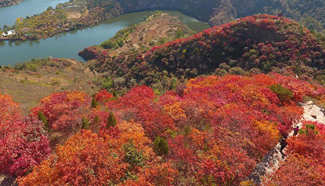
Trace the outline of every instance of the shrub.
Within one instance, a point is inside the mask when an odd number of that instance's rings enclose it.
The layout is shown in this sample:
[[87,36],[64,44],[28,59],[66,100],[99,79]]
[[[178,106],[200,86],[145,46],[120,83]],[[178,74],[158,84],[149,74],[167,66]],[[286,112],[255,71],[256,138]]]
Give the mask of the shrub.
[[113,113],[111,112],[110,111],[109,118],[108,116],[107,121],[106,128],[108,128],[116,126],[117,122],[115,117]]
[[75,91],[73,92],[65,92],[55,93],[42,99],[40,104],[36,107],[32,109],[31,116],[38,116],[42,120],[44,124],[46,124],[49,130],[62,131],[70,132],[72,130],[81,128],[81,121],[84,116],[89,112],[91,104],[91,98],[86,94],[82,92]]
[[57,159],[54,154],[47,160],[42,162],[42,164],[34,169],[32,173],[18,181],[20,185],[101,185],[117,183],[125,174],[126,165],[119,156],[116,156],[119,152],[115,149],[110,148],[109,143],[97,135],[87,130],[84,130],[69,138],[65,144],[57,147],[56,151]]
[[123,160],[128,163],[133,167],[137,167],[145,165],[144,164],[144,158],[143,153],[138,151],[132,143],[131,143],[124,145],[124,149],[125,155]]
[[270,86],[270,88],[272,91],[273,92],[277,95],[281,102],[287,102],[293,98],[293,93],[289,89],[285,88],[282,86],[278,84],[273,84],[275,85]]
[[105,78],[102,82],[102,88],[108,90],[112,88],[113,88],[114,84],[113,80],[110,78],[109,77]]
[[42,120],[43,125],[44,123],[44,127],[46,130],[50,130],[48,123],[48,119],[46,117],[43,112],[39,111],[38,114],[38,118],[41,122]]
[[90,125],[90,123],[88,119],[84,118],[82,118],[82,129],[89,129]]
[[98,103],[96,99],[95,98],[95,94],[92,98],[91,106],[92,108],[96,108],[98,105]]
[[168,149],[168,144],[166,140],[166,139],[160,137],[156,137],[156,139],[154,141],[154,150],[156,153],[157,154],[161,156],[163,155],[167,155],[168,153],[169,147]]

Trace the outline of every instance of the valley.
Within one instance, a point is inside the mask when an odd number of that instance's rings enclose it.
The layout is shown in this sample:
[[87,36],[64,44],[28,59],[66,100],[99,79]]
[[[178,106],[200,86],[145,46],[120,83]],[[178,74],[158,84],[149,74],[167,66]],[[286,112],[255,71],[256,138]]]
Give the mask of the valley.
[[196,0],[42,0],[25,0],[17,5],[0,8],[0,91],[0,185],[42,186],[47,185],[94,185],[147,186],[173,185],[280,186],[284,185],[305,186],[325,186],[325,43],[323,10],[325,5],[321,0],[302,1],[272,0]]
[[[114,36],[118,31],[129,26],[145,20],[149,16],[153,14],[153,12],[141,12],[139,13],[128,14],[115,18],[111,19],[99,25],[81,30],[59,35],[55,37],[33,41],[6,41],[0,42],[0,55],[4,57],[0,61],[0,65],[12,65],[35,58],[42,58],[50,56],[57,57],[72,58],[80,61],[84,60],[78,56],[78,52],[90,46],[98,44],[109,38]],[[168,12],[177,17],[195,30],[200,31],[210,26],[205,23],[200,22],[193,18],[189,17],[177,12]]]

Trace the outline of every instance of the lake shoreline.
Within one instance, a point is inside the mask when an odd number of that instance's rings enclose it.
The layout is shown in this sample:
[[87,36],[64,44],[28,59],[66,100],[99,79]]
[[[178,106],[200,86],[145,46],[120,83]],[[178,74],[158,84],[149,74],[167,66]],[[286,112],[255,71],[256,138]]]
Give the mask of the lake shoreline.
[[[33,59],[45,58],[49,56],[60,58],[71,58],[80,61],[85,61],[77,53],[88,47],[100,44],[104,41],[113,37],[119,31],[129,26],[143,21],[155,12],[151,11],[149,12],[141,12],[126,14],[106,20],[103,22],[97,25],[67,32],[63,32],[50,38],[42,39],[27,40],[23,41],[19,40],[0,40],[0,55],[4,57],[0,61],[0,65],[12,65]],[[201,22],[192,17],[189,17],[179,12],[172,11],[168,11],[168,13],[179,18],[179,19],[183,20],[184,24],[188,24],[194,30],[198,32],[209,27],[208,23]]]
[[16,5],[22,2],[24,0],[2,0],[4,1],[0,1],[0,8],[3,8]]

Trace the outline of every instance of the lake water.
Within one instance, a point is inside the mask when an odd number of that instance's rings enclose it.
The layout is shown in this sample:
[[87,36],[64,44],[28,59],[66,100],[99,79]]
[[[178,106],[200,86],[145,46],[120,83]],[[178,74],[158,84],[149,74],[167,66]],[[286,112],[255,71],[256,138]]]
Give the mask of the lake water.
[[4,25],[13,25],[18,17],[22,17],[31,16],[35,14],[39,14],[45,10],[50,6],[54,8],[57,4],[67,2],[70,0],[24,0],[24,1],[18,4],[19,5],[9,6],[11,7],[0,8],[0,25],[1,29]]
[[[130,25],[138,23],[146,19],[153,12],[137,12],[139,13],[126,14],[109,20],[99,25],[92,27],[59,35],[55,37],[36,41],[28,41],[20,42],[22,41],[8,42],[0,42],[0,65],[12,65],[36,58],[41,58],[50,56],[55,57],[73,58],[82,61],[82,58],[78,57],[78,52],[87,47],[98,44],[112,37],[120,30]],[[178,12],[171,11],[170,14],[177,16],[186,24],[194,30],[199,31],[208,27],[208,24],[199,21],[191,17],[186,16]],[[63,2],[63,0],[27,0],[23,3],[34,2],[47,1],[49,5],[57,5],[53,2]],[[0,18],[0,25],[8,21]],[[19,10],[22,8],[18,5],[9,8],[15,9],[16,6]],[[43,9],[46,9],[42,2]],[[2,10],[0,7],[0,14]]]

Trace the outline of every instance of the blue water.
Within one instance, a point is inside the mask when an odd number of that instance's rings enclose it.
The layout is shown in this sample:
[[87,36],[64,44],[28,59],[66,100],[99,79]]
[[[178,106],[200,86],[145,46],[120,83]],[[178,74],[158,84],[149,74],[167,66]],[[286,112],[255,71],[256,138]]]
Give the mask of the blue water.
[[[97,45],[106,40],[113,37],[118,31],[130,25],[138,23],[146,19],[153,12],[139,12],[137,13],[128,14],[115,18],[111,19],[99,25],[85,29],[58,35],[56,37],[35,41],[0,42],[0,65],[13,65],[36,58],[41,58],[50,56],[55,57],[71,58],[83,61],[78,55],[78,52],[87,47]],[[11,25],[16,19],[18,17],[30,16],[36,13],[40,13],[49,6],[55,6],[59,3],[65,2],[69,0],[26,0],[18,5],[5,8],[0,8],[0,25],[9,24]],[[168,12],[179,17],[182,21],[196,31],[201,28],[206,28],[208,24],[199,21],[191,17],[189,17],[177,12]]]
[[0,25],[1,29],[4,25],[13,25],[18,17],[22,17],[31,16],[35,14],[38,14],[45,10],[50,6],[54,8],[57,4],[67,2],[70,0],[24,0],[24,1],[20,3],[17,5],[12,6],[3,8],[0,8]]
[[40,58],[52,56],[52,57],[56,57],[73,58],[78,60],[82,60],[82,58],[78,56],[78,52],[87,47],[100,44],[103,41],[113,37],[118,31],[128,26],[142,21],[146,19],[151,13],[147,12],[138,13],[125,15],[115,18],[96,26],[76,31],[58,35],[55,37],[40,40],[36,41],[30,41],[0,42],[0,65],[6,65],[10,64],[12,65],[35,58]]

